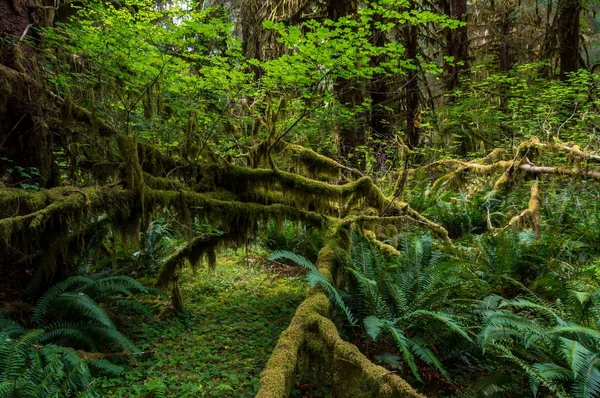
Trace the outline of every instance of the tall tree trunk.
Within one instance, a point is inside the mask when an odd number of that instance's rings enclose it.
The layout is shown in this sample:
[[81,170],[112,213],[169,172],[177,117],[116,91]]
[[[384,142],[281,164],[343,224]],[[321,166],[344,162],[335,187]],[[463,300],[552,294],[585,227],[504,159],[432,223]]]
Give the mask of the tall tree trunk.
[[[420,103],[419,99],[420,93],[419,89],[418,68],[408,69],[405,87],[406,92],[405,113],[406,144],[411,150],[420,146],[419,117],[420,112],[419,107]],[[416,63],[417,59],[418,44],[417,27],[408,25],[403,28],[404,39],[404,43],[406,50],[406,59],[411,60]]]
[[[360,146],[365,146],[367,141],[363,120],[365,115],[359,114],[354,118],[359,121],[356,123],[343,123],[338,126],[338,143],[340,155],[342,159],[355,168],[364,169],[365,165],[365,156],[357,150]],[[362,82],[353,81],[339,78],[334,82],[335,88],[335,94],[338,101],[349,109],[353,109],[364,102],[364,88]],[[328,0],[327,5],[327,15],[329,19],[334,20],[357,13],[357,4],[355,0]]]
[[500,71],[505,72],[509,71],[512,67],[513,63],[512,58],[510,52],[509,39],[511,28],[511,23],[510,14],[514,11],[514,7],[510,7],[506,8],[502,8],[500,11],[501,18],[498,22],[498,25],[500,33],[500,43],[498,51],[498,57],[499,61]]
[[[36,60],[36,51],[29,44],[31,40],[39,41],[34,27],[51,25],[54,14],[54,7],[46,7],[38,0],[15,1],[9,0],[0,0],[0,189],[5,186],[18,188],[25,184],[49,187],[60,184],[60,170],[54,161],[53,146],[54,135],[48,122],[55,114],[49,111],[48,100]],[[7,298],[18,299],[18,294],[23,292],[25,283],[29,278],[27,271],[31,266],[23,262],[17,266],[13,266],[24,257],[24,253],[3,241],[0,245],[0,302]],[[19,214],[12,207],[0,208],[0,219],[9,218]],[[40,177],[28,176],[33,167],[40,171]],[[25,172],[17,171],[21,166]]]
[[[23,167],[34,167],[39,169],[41,176],[37,181],[28,180],[26,183],[49,187],[59,185],[60,171],[54,160],[53,147],[54,134],[51,134],[48,115],[44,108],[47,98],[44,87],[44,82],[39,77],[39,68],[36,62],[36,50],[28,44],[32,41],[38,43],[40,38],[35,28],[52,26],[55,11],[53,7],[47,7],[39,0],[16,1],[0,0],[0,155]],[[7,169],[11,166],[4,161],[0,161],[0,187],[3,179],[10,184],[15,184],[25,177],[14,174],[7,174]]]
[[[447,73],[446,88],[450,91],[459,86],[460,73],[468,68],[469,45],[468,30],[466,24],[453,30],[447,29],[446,35],[447,55],[453,57],[454,63],[447,66]],[[455,19],[467,23],[467,4],[466,0],[444,0],[442,4],[445,13]]]
[[579,41],[580,21],[581,5],[580,0],[560,0],[558,8],[559,15],[558,20],[559,25],[558,29],[559,41],[560,77],[563,81],[567,73],[575,71],[580,68],[580,54]]
[[[382,171],[388,161],[394,162],[393,154],[397,151],[392,151],[388,150],[394,138],[394,133],[391,122],[391,114],[387,105],[389,98],[389,79],[383,75],[376,75],[371,79],[370,86],[370,90],[371,104],[372,108],[370,121],[371,137],[373,141],[373,148],[376,161],[374,171]],[[384,32],[378,31],[373,27],[373,37],[372,41],[375,46],[380,47],[385,46],[387,40]],[[373,66],[377,66],[377,64],[382,61],[381,59],[374,62]]]

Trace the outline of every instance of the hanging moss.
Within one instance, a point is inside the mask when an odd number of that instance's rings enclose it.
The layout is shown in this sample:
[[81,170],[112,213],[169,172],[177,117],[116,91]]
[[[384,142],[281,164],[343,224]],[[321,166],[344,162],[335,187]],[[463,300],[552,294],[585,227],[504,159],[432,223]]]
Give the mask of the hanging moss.
[[98,162],[93,164],[90,170],[92,176],[97,180],[102,183],[106,183],[112,180],[124,178],[124,164],[120,162]]
[[522,158],[526,156],[531,160],[536,157],[541,153],[541,149],[545,146],[541,142],[537,136],[533,136],[528,140],[521,142],[517,148],[517,157]]
[[71,115],[72,119],[86,124],[93,128],[92,130],[102,137],[109,137],[118,135],[117,131],[115,130],[109,125],[103,121],[97,118],[94,112],[89,111],[81,106],[75,104],[71,104]]
[[42,27],[48,28],[53,26],[55,15],[55,10],[54,6],[44,6],[40,4],[36,4],[31,8],[33,8],[32,15],[32,19],[35,24]]
[[183,171],[191,167],[189,164],[184,164],[167,155],[155,148],[151,145],[143,142],[137,142],[137,153],[142,169],[146,172],[156,177],[165,177],[170,175],[176,176],[180,174],[176,171]]
[[340,170],[345,166],[330,158],[322,155],[308,148],[299,145],[289,144],[286,147],[286,152],[296,163],[305,174],[312,178],[320,179],[320,178],[336,180],[340,178]]
[[125,170],[125,188],[139,192],[143,192],[144,183],[143,178],[143,173],[139,162],[137,140],[133,137],[127,137],[123,135],[119,135],[117,140],[119,148],[120,155],[122,159]]
[[223,236],[199,236],[195,238],[188,244],[178,250],[167,259],[163,264],[157,278],[157,286],[162,287],[168,287],[176,276],[177,270],[182,268],[187,259],[194,268],[200,265],[205,258],[210,269],[216,268],[216,248],[222,241],[230,239],[228,235]]

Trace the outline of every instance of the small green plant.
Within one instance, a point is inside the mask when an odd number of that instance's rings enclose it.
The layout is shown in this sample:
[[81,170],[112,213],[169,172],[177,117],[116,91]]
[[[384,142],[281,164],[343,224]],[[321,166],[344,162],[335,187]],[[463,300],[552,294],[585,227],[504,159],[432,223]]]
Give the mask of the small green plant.
[[40,298],[33,309],[32,320],[34,325],[43,327],[44,332],[40,337],[41,343],[54,342],[59,342],[80,347],[91,350],[110,347],[118,347],[122,350],[134,352],[139,350],[123,335],[119,332],[110,317],[97,302],[110,298],[113,305],[137,311],[145,315],[149,315],[148,309],[133,297],[134,294],[160,293],[154,289],[149,289],[132,278],[124,276],[114,276],[95,279],[79,276],[74,276],[52,286]]

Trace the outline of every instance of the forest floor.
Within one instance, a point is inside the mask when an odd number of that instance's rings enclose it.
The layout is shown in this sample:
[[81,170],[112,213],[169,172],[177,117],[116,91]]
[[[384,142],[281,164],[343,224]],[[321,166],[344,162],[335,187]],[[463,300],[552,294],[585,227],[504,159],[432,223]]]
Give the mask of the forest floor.
[[[141,322],[139,315],[117,314],[124,331],[140,349],[150,354],[131,360],[121,377],[101,380],[100,397],[159,397],[163,396],[186,397],[254,397],[257,391],[260,375],[281,333],[288,325],[297,307],[306,295],[307,285],[303,277],[294,275],[296,270],[265,268],[266,256],[259,253],[246,257],[242,251],[228,251],[219,255],[217,268],[213,271],[200,269],[194,274],[190,271],[185,272],[180,280],[180,287],[186,310],[185,314],[170,313],[159,320],[155,317]],[[155,307],[153,312],[157,312],[168,304],[165,299],[148,304]]]

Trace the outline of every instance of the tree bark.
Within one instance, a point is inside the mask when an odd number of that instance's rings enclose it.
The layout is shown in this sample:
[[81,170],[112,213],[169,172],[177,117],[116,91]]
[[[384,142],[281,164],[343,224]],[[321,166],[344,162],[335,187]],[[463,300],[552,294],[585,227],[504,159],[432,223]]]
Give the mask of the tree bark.
[[[419,96],[420,94],[418,76],[418,69],[416,68],[408,70],[405,86],[406,94],[405,126],[406,130],[406,145],[411,149],[417,148],[421,145],[419,127],[419,107],[420,103]],[[403,28],[404,40],[404,44],[406,48],[406,59],[411,60],[416,63],[417,59],[418,44],[417,27],[408,25]]]
[[[373,148],[376,161],[374,171],[380,171],[384,169],[387,162],[396,160],[391,155],[397,151],[389,151],[390,145],[394,139],[394,132],[392,126],[392,115],[386,105],[389,99],[389,79],[383,75],[376,75],[371,79],[370,86],[370,90],[371,104],[372,108],[370,121],[371,137],[373,141]],[[378,31],[373,27],[373,37],[372,41],[375,46],[380,47],[385,46],[387,40],[385,33]],[[374,67],[382,60],[378,60],[373,63]]]
[[[469,46],[468,29],[466,24],[455,29],[447,29],[446,37],[447,55],[453,57],[454,62],[447,64],[446,71],[447,76],[446,85],[447,90],[450,91],[459,86],[461,72],[468,69]],[[466,0],[443,0],[442,6],[445,14],[450,16],[454,19],[467,23],[467,5]]]
[[[365,146],[367,142],[365,130],[363,122],[364,118],[364,114],[358,114],[355,118],[359,123],[343,123],[338,126],[338,145],[341,158],[351,166],[360,170],[365,170],[365,155],[358,150],[361,146]],[[339,78],[334,82],[335,90],[335,94],[338,101],[351,110],[364,102],[364,91],[362,82],[352,81],[345,79]],[[353,0],[328,0],[327,5],[327,15],[329,19],[334,20],[355,14],[357,11],[357,3]]]
[[559,30],[558,28],[559,42],[560,74],[561,81],[566,78],[567,73],[576,71],[581,67],[580,62],[579,34],[580,28],[580,22],[581,4],[579,0],[561,0],[559,3]]

